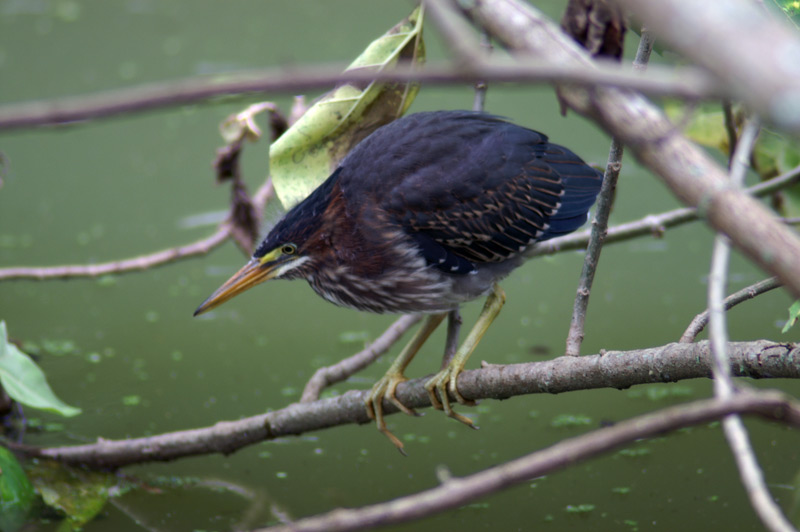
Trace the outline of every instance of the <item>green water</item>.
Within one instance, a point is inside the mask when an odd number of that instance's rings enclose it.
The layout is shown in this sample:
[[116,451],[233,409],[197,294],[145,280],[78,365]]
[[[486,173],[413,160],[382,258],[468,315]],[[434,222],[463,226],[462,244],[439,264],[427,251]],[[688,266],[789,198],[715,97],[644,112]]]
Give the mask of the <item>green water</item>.
[[[304,283],[275,282],[244,294],[207,318],[192,319],[194,308],[244,262],[244,256],[230,243],[207,256],[105,280],[0,282],[0,318],[7,320],[10,336],[41,345],[48,340],[70,340],[77,348],[63,356],[45,355],[39,360],[60,397],[85,411],[71,420],[36,416],[63,425],[63,431],[28,434],[27,443],[50,445],[139,436],[203,426],[278,409],[295,400],[315,368],[334,362],[364,347],[362,338],[375,338],[394,318],[335,308],[317,297]],[[371,426],[347,426],[247,448],[227,457],[210,456],[124,469],[147,483],[182,477],[200,478],[207,486],[132,492],[114,501],[86,530],[227,530],[275,523],[277,512],[297,518],[341,507],[380,502],[436,485],[437,466],[465,476],[607,423],[710,394],[710,382],[698,382],[487,401],[471,411],[482,430],[471,431],[431,410],[424,418],[389,417],[390,428],[405,442],[410,457],[404,458]],[[0,150],[9,162],[0,194],[0,267],[95,263],[131,257],[190,242],[212,233],[214,225],[187,226],[191,217],[224,212],[229,190],[214,184],[210,162],[221,142],[216,125],[251,100],[200,106],[193,105],[55,129],[0,132]],[[65,96],[201,74],[243,69],[350,61],[370,41],[407,14],[409,3],[382,1],[116,1],[0,0],[0,103]],[[631,446],[627,452],[612,454],[398,530],[526,530],[544,526],[554,530],[761,530],[747,502],[720,428],[714,424]],[[704,308],[711,232],[697,224],[669,231],[663,239],[645,238],[605,249],[590,307],[583,352],[653,346],[676,340],[693,316]],[[582,255],[573,252],[528,263],[503,284],[509,301],[469,364],[542,360],[541,348],[555,357],[563,348]],[[562,118],[550,87],[491,87],[487,110],[545,132],[592,162],[606,161],[609,139],[593,125],[573,115]],[[787,511],[791,508],[800,460],[799,434],[773,424],[751,421],[755,446],[773,493]],[[618,223],[679,205],[659,182],[627,158],[612,219]],[[778,290],[730,312],[731,339],[797,340],[800,333],[779,334],[790,299]],[[471,107],[472,89],[423,87],[411,111]],[[248,145],[243,170],[253,189],[267,172],[266,144]],[[440,332],[408,370],[414,378],[437,369],[443,336]],[[735,255],[730,289],[739,289],[765,276]],[[334,389],[367,388],[387,369],[389,357]],[[434,31],[426,35],[431,62],[447,57]],[[560,415],[586,416],[588,425],[554,427]],[[292,95],[264,95],[288,111]],[[463,309],[467,325],[476,317],[480,302]],[[775,384],[797,394],[797,383],[758,383],[758,387]],[[563,8],[555,1],[546,7],[555,15]]]

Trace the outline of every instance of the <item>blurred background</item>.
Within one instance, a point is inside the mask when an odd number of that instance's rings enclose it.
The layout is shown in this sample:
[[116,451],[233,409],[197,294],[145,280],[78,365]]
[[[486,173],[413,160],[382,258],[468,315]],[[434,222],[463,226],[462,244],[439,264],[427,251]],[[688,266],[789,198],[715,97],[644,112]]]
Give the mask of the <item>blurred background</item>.
[[[20,280],[0,282],[0,319],[6,320],[10,336],[34,350],[57,395],[85,412],[69,420],[28,410],[35,426],[25,438],[32,445],[63,445],[146,435],[204,426],[279,409],[296,400],[313,371],[360,350],[396,318],[340,309],[323,301],[303,282],[275,282],[253,289],[205,317],[191,318],[196,306],[244,263],[245,256],[231,242],[208,255],[146,271],[101,278],[43,282]],[[341,506],[353,507],[387,500],[435,486],[438,466],[464,476],[629,416],[711,395],[710,380],[517,398],[460,409],[482,428],[474,432],[432,410],[422,418],[390,416],[390,429],[407,444],[405,458],[372,426],[346,426],[249,447],[230,456],[211,456],[126,468],[123,472],[161,489],[132,491],[116,499],[84,530],[226,530],[277,523],[280,515],[299,518]],[[293,94],[268,94],[111,118],[72,126],[0,132],[0,149],[6,161],[0,199],[0,267],[100,263],[190,243],[211,233],[227,211],[229,189],[215,184],[211,162],[221,141],[218,122],[252,102],[271,99],[288,114]],[[75,0],[0,0],[0,104],[77,95],[203,74],[329,63],[347,64],[371,42],[411,12],[413,3],[384,0],[295,1],[125,0],[98,2]],[[741,486],[721,430],[717,423],[638,443],[624,450],[397,530],[529,530],[543,525],[559,530],[761,530]],[[691,319],[704,309],[712,233],[699,222],[653,237],[611,245],[604,249],[589,309],[583,354],[656,346],[677,340]],[[567,253],[530,261],[503,284],[509,301],[471,359],[469,367],[550,359],[563,353],[582,254]],[[574,113],[562,118],[552,87],[540,85],[490,85],[486,110],[548,134],[553,142],[565,144],[589,162],[605,165],[610,138]],[[753,441],[771,489],[786,511],[797,511],[800,436],[783,427],[749,419]],[[729,312],[730,339],[798,341],[798,328],[781,335],[791,298],[778,289]],[[679,203],[657,179],[625,157],[611,224],[675,208]],[[422,87],[410,111],[472,108],[472,87]],[[242,170],[252,191],[268,175],[268,142],[246,145]],[[408,369],[410,378],[438,370],[444,335],[440,330]],[[399,351],[400,344],[377,363],[327,393],[369,388]],[[767,276],[735,255],[731,270],[731,293]],[[424,32],[430,62],[448,58],[433,24]],[[558,20],[566,2],[548,1],[536,5]],[[464,324],[471,324],[483,303],[477,301],[463,308]],[[798,393],[797,382],[754,382],[753,386],[775,386]],[[629,31],[626,62],[632,57],[639,37]],[[53,523],[34,525],[34,530],[56,529]]]

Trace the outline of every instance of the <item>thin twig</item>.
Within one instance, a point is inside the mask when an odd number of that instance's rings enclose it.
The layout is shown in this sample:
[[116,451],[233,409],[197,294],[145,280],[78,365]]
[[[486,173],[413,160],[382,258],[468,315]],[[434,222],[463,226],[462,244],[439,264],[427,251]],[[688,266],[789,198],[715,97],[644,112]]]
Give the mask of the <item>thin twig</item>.
[[584,327],[591,289],[602,249],[608,230],[608,221],[616,188],[617,180],[622,165],[623,145],[615,136],[611,142],[608,161],[601,188],[595,208],[595,215],[592,223],[589,241],[575,297],[572,316],[566,342],[565,354],[569,356],[580,356],[580,349],[584,336]]
[[733,111],[731,101],[726,99],[722,104],[725,128],[728,138],[729,147],[728,148],[729,168],[731,165],[738,141],[738,135]]
[[[612,136],[608,160],[601,189],[595,208],[595,215],[592,221],[591,233],[576,293],[569,330],[566,340],[565,354],[569,356],[578,356],[584,337],[584,327],[591,289],[599,261],[601,252],[608,230],[608,222],[615,194],[618,177],[621,170],[624,147],[619,138]],[[653,41],[648,32],[643,29],[634,64],[637,69],[641,71],[645,70],[652,50]]]
[[13,267],[0,269],[0,280],[19,278],[38,279],[36,280],[82,277],[96,277],[104,275],[125,273],[144,270],[200,255],[204,255],[223,243],[229,238],[232,228],[230,223],[225,222],[210,236],[190,244],[132,258],[103,263],[80,265],[69,265],[49,267]]
[[376,527],[413,521],[464,505],[472,501],[537,477],[557,471],[641,439],[654,437],[680,428],[706,423],[734,413],[753,414],[771,419],[800,416],[800,405],[791,402],[775,392],[739,394],[726,400],[712,399],[667,408],[620,422],[610,427],[602,428],[583,435],[563,440],[547,448],[464,477],[447,477],[436,487],[411,495],[356,509],[337,509],[328,513],[296,521],[288,525],[261,529],[257,532],[340,532],[371,529]]
[[[46,267],[18,267],[0,268],[0,281],[21,278],[41,280],[73,278],[78,277],[98,277],[104,275],[129,273],[135,271],[141,271],[189,258],[205,255],[228,240],[232,236],[233,226],[229,219],[220,224],[214,234],[193,243],[136,257],[103,263],[82,265],[69,265]],[[275,192],[269,177],[253,196],[253,200],[260,217],[265,205]]]
[[651,31],[644,26],[642,26],[640,32],[640,41],[638,46],[636,55],[633,62],[633,69],[638,72],[643,72],[648,69],[649,60],[655,41],[655,37]]
[[[715,356],[714,387],[716,396],[725,400],[735,392],[726,353],[727,337],[724,302],[727,280],[728,263],[730,254],[730,244],[726,236],[718,234],[715,239],[710,271],[708,293],[709,337],[713,352]],[[730,185],[737,188],[742,187],[748,166],[748,162],[750,154],[757,138],[760,126],[755,118],[747,122],[742,135],[737,144],[737,148],[731,157]]]
[[363,350],[330,366],[319,368],[306,384],[299,402],[311,402],[317,400],[324,389],[328,386],[345,380],[355,373],[372,363],[394,345],[404,333],[421,319],[422,315],[405,315],[400,317],[383,332],[379,337]]
[[[725,235],[719,234],[715,237],[708,291],[709,309],[709,337],[714,358],[714,386],[715,396],[720,400],[728,400],[736,396],[727,350],[728,338],[723,298],[724,298],[730,252],[730,243]],[[746,490],[752,506],[767,529],[776,532],[786,532],[795,530],[771,496],[765,482],[763,474],[749,440],[748,434],[741,419],[737,414],[723,418],[723,429],[738,467],[742,483]],[[730,181],[733,187],[741,187],[748,167],[748,162],[760,128],[759,120],[751,119],[746,122],[736,148],[731,157]]]
[[[783,285],[775,277],[771,277],[744,288],[728,296],[724,301],[724,308],[726,311],[743,302],[754,298]],[[697,335],[704,330],[708,322],[709,314],[708,309],[695,317],[684,332],[679,341],[680,343],[692,342],[696,339]]]
[[475,63],[469,71],[451,64],[428,64],[422,69],[399,66],[387,71],[352,70],[343,74],[344,66],[327,65],[230,73],[222,80],[216,75],[189,78],[51,100],[21,102],[0,106],[0,130],[71,124],[117,115],[210,101],[220,95],[245,97],[254,94],[307,91],[326,88],[344,82],[395,81],[399,82],[418,81],[430,85],[460,85],[485,80],[504,82],[565,82],[585,86],[615,86],[633,89],[656,96],[670,95],[694,100],[724,96],[730,88],[721,86],[703,71],[687,67],[654,69],[645,77],[634,72],[624,72],[613,66],[604,66],[590,69],[548,65],[520,59],[516,63],[499,58],[485,63]]
[[[488,83],[486,80],[476,81],[474,86],[475,92],[473,106],[473,110],[478,111],[483,111],[485,108],[486,99],[488,88]],[[481,46],[486,49],[487,56],[491,53],[493,49],[490,37],[487,32],[483,32],[481,38]]]

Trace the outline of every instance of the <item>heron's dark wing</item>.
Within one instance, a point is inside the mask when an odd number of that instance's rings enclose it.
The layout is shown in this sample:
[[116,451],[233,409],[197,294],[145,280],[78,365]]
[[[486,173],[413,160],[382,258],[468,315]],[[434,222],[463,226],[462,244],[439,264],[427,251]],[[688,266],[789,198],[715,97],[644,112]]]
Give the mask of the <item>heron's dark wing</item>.
[[[548,142],[546,135],[489,116],[461,111],[431,115],[421,113],[386,126],[362,143],[371,157],[368,161],[356,151],[343,162],[350,179],[359,178],[364,191],[379,201],[388,216],[400,224],[417,244],[428,262],[448,272],[465,273],[474,270],[474,264],[503,261],[517,255],[532,243],[573,231],[585,222],[587,213],[599,190],[602,176],[569,150]],[[369,173],[352,171],[360,167],[372,169]]]

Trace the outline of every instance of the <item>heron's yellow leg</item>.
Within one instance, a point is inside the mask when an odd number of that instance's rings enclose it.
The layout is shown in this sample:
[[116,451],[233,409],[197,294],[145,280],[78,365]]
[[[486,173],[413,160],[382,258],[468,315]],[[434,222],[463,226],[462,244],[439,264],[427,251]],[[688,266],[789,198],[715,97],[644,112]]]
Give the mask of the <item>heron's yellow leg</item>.
[[449,364],[426,383],[425,387],[435,408],[442,410],[449,416],[470,426],[474,426],[471,420],[453,411],[450,403],[449,392],[462,404],[474,404],[474,402],[466,399],[459,392],[457,386],[457,377],[462,372],[467,361],[475,348],[491,324],[499,313],[505,301],[505,294],[499,286],[495,284],[485,303],[476,323],[452,358]]
[[403,405],[397,398],[395,394],[398,385],[407,380],[404,374],[405,369],[425,342],[444,319],[446,313],[429,315],[412,339],[393,362],[383,377],[377,381],[365,399],[365,403],[368,416],[376,421],[377,428],[391,440],[402,452],[403,446],[402,442],[388,430],[384,421],[383,400],[387,399],[399,409],[409,415],[417,415],[414,410]]

